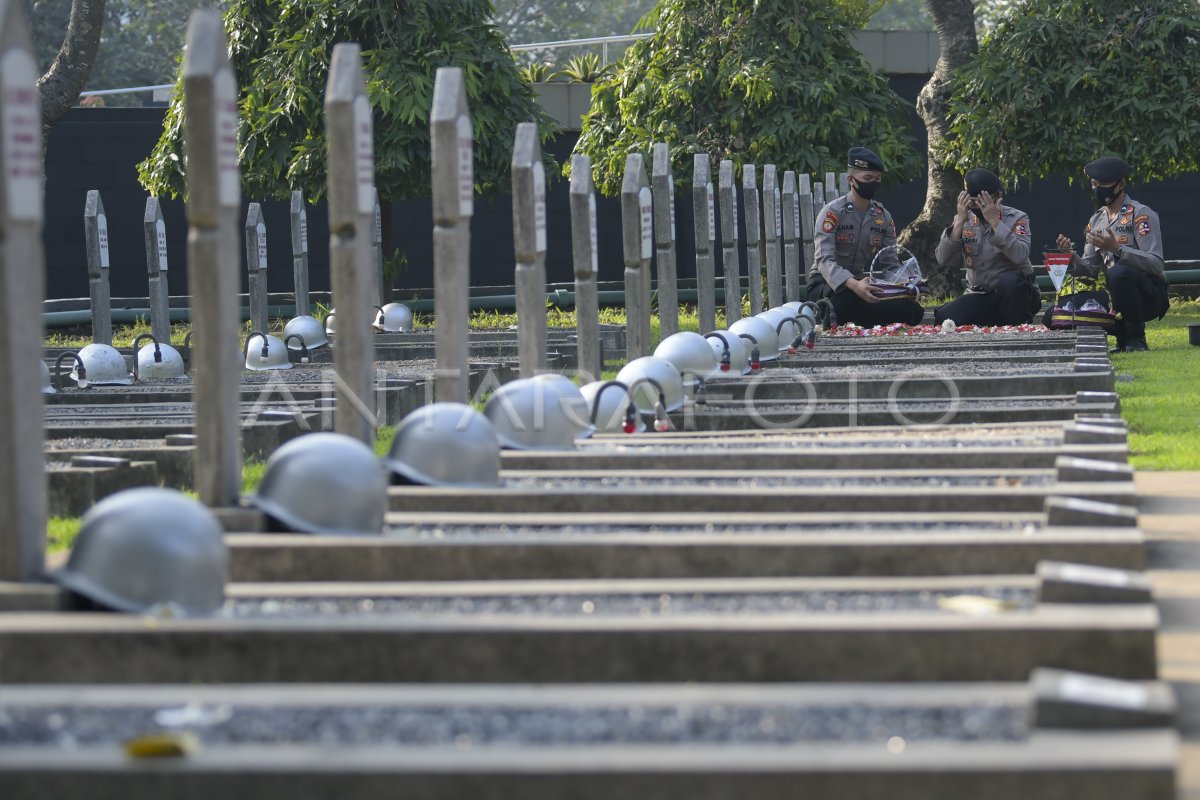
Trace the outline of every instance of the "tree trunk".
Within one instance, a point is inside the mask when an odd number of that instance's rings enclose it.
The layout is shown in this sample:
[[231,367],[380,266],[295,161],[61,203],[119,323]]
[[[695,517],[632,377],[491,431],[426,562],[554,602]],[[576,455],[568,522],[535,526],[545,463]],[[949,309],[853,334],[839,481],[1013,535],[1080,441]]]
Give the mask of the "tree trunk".
[[99,46],[106,0],[72,0],[70,19],[64,40],[52,64],[38,82],[41,99],[43,134],[43,150],[52,128],[78,98],[91,72]]
[[926,127],[928,136],[928,186],[923,212],[900,234],[899,241],[916,255],[926,274],[932,292],[936,297],[958,294],[960,290],[957,271],[952,275],[938,266],[934,256],[942,230],[951,223],[955,213],[957,197],[962,187],[962,176],[958,171],[941,163],[936,151],[948,134],[949,84],[951,72],[971,60],[978,49],[972,0],[924,0],[933,20],[939,36],[940,56],[933,74],[918,96],[917,109]]

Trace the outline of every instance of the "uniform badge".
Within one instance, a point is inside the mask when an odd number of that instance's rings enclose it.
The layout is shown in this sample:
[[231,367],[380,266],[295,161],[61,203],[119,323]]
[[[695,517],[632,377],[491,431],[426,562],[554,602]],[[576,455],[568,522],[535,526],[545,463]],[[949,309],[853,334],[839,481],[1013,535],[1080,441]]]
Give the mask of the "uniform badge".
[[1129,225],[1131,222],[1131,217],[1127,215],[1123,215],[1118,218],[1118,225]]
[[1122,235],[1117,237],[1117,241],[1119,245],[1124,245],[1129,243],[1129,236]]
[[832,233],[836,228],[840,218],[832,212],[826,212],[822,225],[822,231],[826,233]]
[[965,256],[965,264],[967,268],[971,268],[973,265],[973,256]]
[[1151,227],[1148,217],[1147,219],[1141,220],[1136,223],[1137,236],[1149,236],[1151,233]]
[[1135,220],[1136,223],[1147,222],[1149,221],[1149,215],[1143,214],[1136,217]]
[[881,247],[882,239],[881,237],[873,237],[871,243],[873,248],[878,249]]
[[973,229],[965,228],[962,232],[962,237],[965,238],[972,239],[976,238],[976,231]]
[[1029,234],[1028,218],[1023,218],[1019,220],[1014,228],[1014,233],[1018,236],[1025,236]]
[[883,225],[885,221],[883,217],[877,217],[874,221],[876,225]]
[[836,240],[839,242],[855,242],[856,233],[843,233],[837,235]]
[[972,246],[965,243],[962,248],[964,253],[968,255],[972,254],[974,252]]

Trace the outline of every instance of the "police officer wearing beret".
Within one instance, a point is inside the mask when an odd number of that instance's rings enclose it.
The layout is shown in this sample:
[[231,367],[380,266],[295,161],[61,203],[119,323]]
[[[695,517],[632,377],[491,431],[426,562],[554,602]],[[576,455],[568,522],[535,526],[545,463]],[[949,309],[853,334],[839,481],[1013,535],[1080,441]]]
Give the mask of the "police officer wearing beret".
[[[849,150],[848,157],[850,192],[825,205],[817,217],[814,240],[815,259],[808,273],[807,289],[809,301],[831,298],[838,321],[870,326],[900,322],[917,325],[923,317],[923,308],[910,299],[892,299],[881,303],[881,297],[865,276],[875,256],[881,249],[896,244],[895,224],[889,212],[875,198],[885,166],[878,156],[866,148],[857,147]],[[879,259],[884,268],[898,265],[894,250]]]
[[1154,210],[1127,195],[1128,164],[1120,158],[1104,157],[1088,163],[1084,169],[1090,180],[1097,211],[1085,229],[1086,242],[1081,257],[1074,252],[1074,243],[1064,235],[1057,236],[1057,247],[1072,251],[1072,272],[1089,277],[1105,276],[1114,311],[1120,314],[1115,332],[1117,343],[1113,352],[1143,351],[1148,349],[1145,337],[1145,321],[1163,317],[1169,307],[1159,218]]
[[998,176],[987,169],[975,169],[965,175],[965,190],[958,195],[956,215],[951,226],[944,230],[936,250],[936,258],[943,267],[954,269],[965,267],[969,292],[935,311],[935,322],[939,324],[948,319],[958,324],[993,325],[1013,325],[1031,322],[1042,303],[1029,257],[1031,239],[1029,219],[1023,211],[1002,204],[1003,190]]

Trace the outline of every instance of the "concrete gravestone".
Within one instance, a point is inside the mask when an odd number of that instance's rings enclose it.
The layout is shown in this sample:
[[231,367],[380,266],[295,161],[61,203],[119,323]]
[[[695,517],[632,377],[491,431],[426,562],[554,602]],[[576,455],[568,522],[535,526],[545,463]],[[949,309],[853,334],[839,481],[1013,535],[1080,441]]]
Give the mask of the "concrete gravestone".
[[382,230],[382,217],[377,188],[374,192],[374,222],[372,230],[372,257],[374,281],[371,287],[373,296],[370,305],[383,305],[390,301],[385,285],[385,279],[383,265]]
[[431,116],[432,159],[432,192],[434,231],[435,349],[437,363],[436,396],[437,401],[466,402],[468,398],[468,369],[470,219],[473,213],[473,135],[461,68],[444,67],[437,70]]
[[799,301],[799,245],[801,237],[799,205],[796,190],[796,173],[789,170],[784,173],[780,214],[782,218],[783,240],[784,288],[786,301]]
[[154,197],[148,197],[146,202],[144,216],[144,232],[146,259],[148,274],[150,318],[152,333],[159,342],[169,342],[170,332],[168,274],[168,259],[165,223],[162,216],[159,200]]
[[340,43],[334,47],[325,97],[325,109],[328,155],[328,197],[333,301],[337,308],[337,339],[334,351],[337,395],[334,428],[373,447],[377,422],[374,409],[374,336],[371,328],[373,289],[372,242],[375,202],[372,111],[366,93],[358,44]]
[[268,292],[267,275],[268,263],[266,233],[266,226],[259,203],[249,203],[245,225],[245,247],[248,276],[248,292],[252,330],[267,332],[269,323],[268,312]]
[[726,328],[741,318],[741,299],[740,262],[738,250],[737,204],[732,160],[722,160],[719,165],[719,188],[724,292],[726,313]]
[[570,191],[572,246],[576,291],[575,304],[577,319],[577,341],[579,369],[591,380],[599,380],[602,369],[599,329],[597,284],[598,262],[598,237],[596,217],[596,201],[590,160],[586,155],[572,155]]
[[695,270],[697,286],[697,310],[700,332],[715,330],[715,283],[714,266],[715,216],[714,197],[709,155],[697,152],[693,159],[693,176],[692,193],[696,263]]
[[89,190],[86,198],[84,219],[86,252],[88,267],[90,304],[92,320],[92,342],[112,345],[112,327],[109,273],[110,265],[110,256],[106,214],[99,190]]
[[782,304],[782,276],[780,258],[780,242],[782,235],[781,197],[777,181],[776,165],[768,164],[763,166],[762,208],[763,214],[762,230],[763,236],[763,256],[765,260],[767,283],[767,308],[775,308]]
[[798,176],[798,211],[800,218],[802,245],[802,256],[799,280],[799,285],[805,285],[807,271],[815,259],[814,239],[815,233],[814,229],[816,212],[814,208],[814,193],[808,173],[803,173]]
[[759,247],[760,241],[760,203],[756,172],[756,166],[752,164],[744,164],[742,173],[743,209],[746,233],[746,245],[748,288],[750,310],[751,316],[763,312],[762,281],[762,260]]
[[836,174],[832,172],[826,172],[824,183],[825,203],[831,202],[839,196],[837,178]]
[[516,256],[515,283],[518,321],[518,347],[521,378],[529,378],[547,369],[546,277],[545,264],[546,242],[546,204],[545,176],[537,124],[527,122],[517,125],[511,165],[511,175],[513,195],[513,230]]
[[290,213],[291,231],[291,241],[293,260],[294,290],[297,316],[310,315],[308,245],[307,213],[303,193],[297,190],[291,193]]
[[656,249],[658,302],[661,338],[665,338],[679,331],[678,312],[678,284],[676,254],[676,236],[673,177],[668,146],[664,143],[656,143],[653,147],[652,159],[655,243]]
[[643,156],[639,153],[627,155],[621,193],[623,248],[627,325],[626,334],[627,358],[631,360],[651,354],[650,329],[650,265],[653,248],[652,196],[647,180]]
[[184,64],[184,132],[188,163],[188,264],[192,314],[195,421],[195,487],[201,501],[216,508],[236,505],[241,483],[241,450],[238,407],[241,360],[238,347],[240,327],[237,214],[241,198],[237,153],[238,145],[237,89],[219,14],[208,9],[194,12],[189,25]]

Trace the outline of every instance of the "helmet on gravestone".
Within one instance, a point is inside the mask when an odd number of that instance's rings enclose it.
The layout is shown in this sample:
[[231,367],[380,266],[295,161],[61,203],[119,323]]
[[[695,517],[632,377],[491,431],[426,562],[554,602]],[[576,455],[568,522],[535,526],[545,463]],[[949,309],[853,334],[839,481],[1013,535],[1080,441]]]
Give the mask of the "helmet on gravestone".
[[274,336],[259,334],[253,334],[247,340],[245,350],[245,368],[256,371],[292,369],[292,365],[286,348],[283,341]]
[[325,346],[328,342],[326,327],[314,317],[307,315],[300,315],[290,320],[286,325],[283,332],[283,338],[290,350],[301,350],[300,341],[289,341],[289,337],[297,335],[301,338],[304,346],[310,351]]
[[774,326],[765,320],[757,317],[744,317],[730,325],[729,331],[735,335],[750,334],[757,342],[761,361],[776,360],[779,356],[778,338]]
[[129,613],[173,612],[191,616],[211,615],[220,609],[224,601],[224,588],[229,576],[229,557],[220,523],[204,505],[172,489],[142,487],[119,492],[100,501],[83,517],[82,526],[65,566],[51,575],[58,584],[100,606]]
[[[157,379],[176,379],[186,376],[186,367],[180,353],[170,345],[150,343],[140,348],[136,355],[138,368],[138,374],[140,379],[152,378]],[[155,359],[156,347],[160,357],[159,361]]]
[[383,332],[406,332],[413,330],[413,315],[408,306],[400,303],[390,303],[383,306],[374,323],[374,327]]
[[585,400],[577,387],[568,379],[560,375],[542,375],[531,378],[514,380],[501,386],[491,397],[485,407],[484,413],[491,423],[502,446],[512,449],[527,450],[572,450],[576,439],[589,437],[594,430],[590,422]]
[[501,466],[500,443],[490,422],[483,414],[463,403],[439,402],[419,408],[407,415],[398,425],[390,451],[383,463],[405,482],[434,486],[493,487],[499,485],[499,474]]
[[677,410],[685,404],[684,378],[675,366],[666,360],[652,356],[645,356],[628,363],[619,371],[616,379],[630,387],[639,411],[646,413],[654,412],[658,397],[658,388],[647,379],[655,381],[662,387],[664,409],[669,412]]
[[335,316],[336,310],[332,307],[326,315],[324,322],[326,334],[336,334],[336,318]]
[[719,358],[702,335],[694,332],[680,332],[665,338],[654,351],[654,356],[670,362],[682,375],[690,375],[705,380],[719,373]]
[[388,502],[386,472],[370,447],[351,437],[339,433],[319,432],[302,435],[289,441],[274,451],[268,460],[263,478],[257,491],[246,499],[250,504],[262,511],[278,526],[289,532],[318,534],[371,535],[381,534]]
[[[631,401],[627,388],[623,391],[616,381],[595,381],[580,387],[580,391],[588,405],[594,412],[595,425],[598,432],[609,433],[624,433],[626,412]],[[645,421],[639,413],[634,415],[634,431],[639,433],[647,431]],[[600,388],[607,385],[613,386],[600,393]]]
[[[106,344],[93,343],[82,348],[78,354],[79,360],[85,368],[88,382],[92,385],[132,385],[132,379],[123,356],[114,348]],[[78,380],[77,369],[73,369],[69,377],[73,380]]]
[[717,374],[726,376],[747,374],[751,372],[750,357],[750,347],[747,341],[729,330],[718,330],[711,333],[720,334],[724,337],[724,343],[719,336],[706,336],[706,340],[719,361],[725,350],[725,342],[727,342],[730,356],[730,369],[726,372]]
[[785,309],[777,308],[764,311],[755,316],[759,319],[765,320],[775,332],[778,346],[780,352],[786,352],[789,344],[800,332],[799,324],[792,318],[796,315]]
[[55,394],[57,390],[52,386],[51,377],[48,365],[47,365],[44,360],[40,362],[42,377],[42,386],[41,390],[43,394]]

